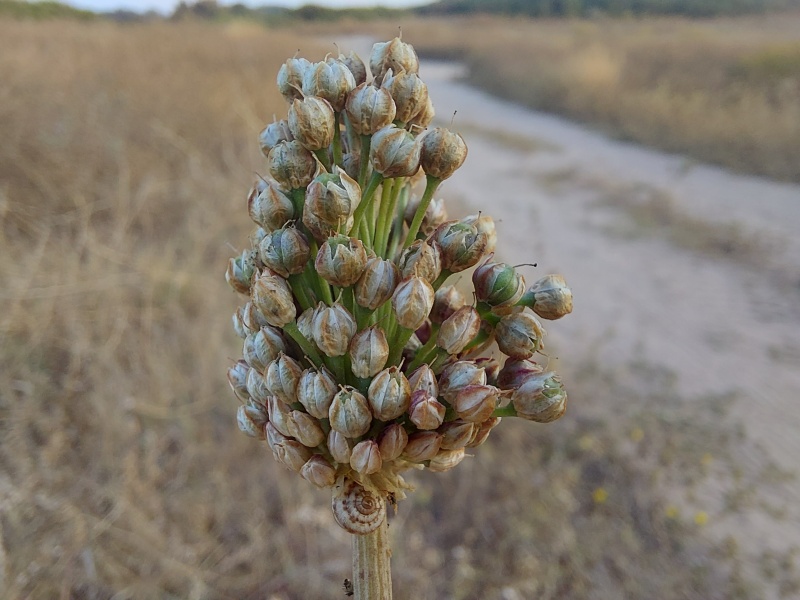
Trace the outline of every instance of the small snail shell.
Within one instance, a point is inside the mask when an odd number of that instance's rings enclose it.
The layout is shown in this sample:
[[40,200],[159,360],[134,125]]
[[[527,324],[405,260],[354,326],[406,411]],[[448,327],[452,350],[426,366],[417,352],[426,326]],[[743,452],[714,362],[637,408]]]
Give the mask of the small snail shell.
[[373,532],[378,528],[386,517],[385,501],[383,497],[365,488],[351,479],[342,477],[337,482],[332,501],[332,509],[336,522],[344,529],[352,534],[363,535]]

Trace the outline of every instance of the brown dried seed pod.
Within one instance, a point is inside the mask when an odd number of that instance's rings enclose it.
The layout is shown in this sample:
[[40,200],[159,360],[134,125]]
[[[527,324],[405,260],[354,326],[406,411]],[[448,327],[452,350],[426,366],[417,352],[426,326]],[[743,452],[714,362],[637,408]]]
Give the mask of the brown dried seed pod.
[[402,453],[408,442],[408,435],[402,424],[394,423],[385,428],[379,436],[378,441],[380,453],[384,462],[389,462],[399,457]]
[[246,384],[248,393],[252,399],[262,404],[266,405],[268,399],[271,394],[266,384],[266,379],[257,369],[253,368],[248,371]]
[[247,378],[250,368],[249,364],[244,360],[240,359],[228,369],[227,375],[229,383],[236,396],[244,403],[250,398],[247,388]]
[[355,287],[355,299],[360,306],[374,310],[392,297],[400,278],[398,269],[393,262],[376,257],[369,258],[362,274]]
[[550,320],[559,319],[572,312],[573,306],[572,292],[561,275],[551,274],[540,279],[533,284],[527,292],[533,296],[533,311],[542,318]]
[[288,404],[291,404],[297,401],[297,389],[303,370],[297,361],[283,353],[281,353],[278,358],[269,363],[265,375],[265,386],[271,394],[276,396],[282,401]]
[[382,459],[378,445],[374,440],[363,440],[354,446],[351,454],[350,465],[355,471],[364,475],[374,474],[382,469]]
[[318,251],[315,261],[315,266],[318,274],[331,284],[340,287],[348,287],[356,283],[363,273],[367,263],[367,254],[363,242],[357,238],[353,238],[343,235],[338,235],[328,238]]
[[438,397],[439,393],[439,385],[435,374],[428,364],[423,364],[414,371],[408,378],[409,383],[412,393],[422,389],[429,395],[433,397]]
[[373,134],[370,150],[370,162],[375,170],[386,178],[405,177],[413,176],[419,169],[420,161],[420,145],[417,139],[410,133],[392,125],[381,129]]
[[270,174],[278,183],[289,189],[301,189],[307,187],[315,176],[318,166],[314,155],[297,140],[281,142],[270,151],[268,158],[268,166]]
[[508,358],[499,373],[497,380],[497,384],[500,389],[507,390],[517,389],[526,380],[529,375],[543,373],[543,367],[535,362],[529,360]]
[[300,472],[302,468],[311,456],[311,450],[297,440],[287,439],[275,444],[273,448],[273,454],[277,460],[293,471]]
[[443,472],[451,469],[458,465],[467,456],[463,447],[458,449],[448,450],[440,450],[438,454],[429,462],[428,467],[432,472]]
[[360,378],[368,378],[375,375],[384,368],[389,356],[389,346],[383,329],[377,325],[373,326],[359,332],[354,336],[350,344],[349,352],[353,373]]
[[294,100],[290,108],[288,118],[289,127],[296,141],[300,142],[307,150],[315,151],[328,148],[334,139],[335,123],[334,111],[329,102],[322,98],[315,96],[307,96],[301,99]]
[[476,426],[475,431],[472,438],[466,447],[471,448],[477,447],[485,442],[493,428],[497,426],[501,421],[501,417],[491,417],[482,423]]
[[444,128],[437,127],[423,135],[421,153],[421,165],[426,174],[443,180],[448,178],[465,162],[467,155],[467,147],[463,137]]
[[328,434],[327,441],[328,450],[335,461],[340,464],[349,464],[352,451],[352,444],[345,435],[333,429],[331,429]]
[[408,443],[402,453],[402,457],[411,462],[421,462],[430,460],[436,456],[440,449],[442,440],[442,435],[435,431],[422,431],[409,435]]
[[296,315],[296,309],[291,289],[286,280],[277,275],[271,275],[265,271],[262,275],[256,278],[251,290],[251,301],[267,321],[271,325],[279,328],[294,320]]
[[249,294],[251,287],[252,279],[255,272],[255,265],[256,259],[255,255],[252,251],[246,250],[240,256],[232,258],[229,261],[225,276],[228,283],[235,291],[244,294]]
[[381,421],[390,421],[404,414],[409,406],[411,395],[411,390],[407,379],[397,366],[392,366],[378,373],[373,379],[368,388],[369,405],[375,418]]
[[486,253],[488,238],[484,233],[479,232],[475,226],[461,222],[452,221],[441,224],[432,235],[432,239],[439,244],[441,252],[443,268],[455,273],[462,271],[477,264]]
[[483,213],[480,213],[464,217],[460,222],[475,226],[478,232],[486,237],[486,243],[485,254],[490,254],[494,253],[496,247],[497,237],[495,225],[493,218]]
[[347,56],[340,54],[338,58],[343,62],[353,75],[356,85],[359,85],[365,82],[367,78],[367,74],[366,67],[363,61],[354,51],[351,51]]
[[309,414],[319,419],[328,418],[330,406],[338,390],[335,380],[329,372],[324,368],[318,371],[314,369],[308,369],[303,372],[297,386],[297,397]]
[[371,423],[372,417],[367,400],[358,390],[345,385],[334,398],[329,410],[330,427],[350,438],[356,438],[367,433]]
[[263,155],[268,156],[270,150],[279,143],[283,141],[291,141],[293,137],[288,125],[288,120],[284,120],[276,121],[266,126],[260,133],[259,138],[260,147]]
[[404,123],[408,123],[420,112],[426,108],[428,97],[428,89],[426,85],[416,74],[402,71],[388,72],[382,81],[381,87],[388,90],[395,102],[396,108],[395,120]]
[[337,302],[328,307],[320,303],[313,322],[313,337],[318,347],[329,357],[343,356],[347,351],[351,340],[355,333],[357,328],[355,320],[348,310],[341,303]]
[[383,497],[348,478],[342,477],[337,480],[332,502],[332,510],[337,524],[350,533],[358,535],[365,535],[379,528],[386,517],[385,501]]
[[475,431],[476,425],[473,423],[458,419],[443,424],[438,431],[443,435],[441,448],[447,450],[453,450],[465,447],[472,438]]
[[513,358],[526,359],[543,348],[542,339],[544,332],[541,325],[534,315],[527,312],[519,312],[502,317],[495,329],[496,341],[501,352]]
[[354,75],[350,70],[345,62],[337,58],[329,57],[325,61],[314,63],[305,71],[302,84],[303,93],[307,96],[317,96],[327,100],[336,112],[341,112],[344,108],[345,102],[349,93],[356,87],[356,81]]
[[310,255],[309,245],[304,234],[294,227],[285,227],[274,231],[263,238],[259,245],[259,255],[262,261],[266,266],[285,278],[292,274],[298,274],[304,271]]
[[421,326],[428,316],[433,305],[435,293],[430,283],[421,277],[414,276],[405,280],[398,285],[392,297],[392,302],[398,322],[404,328],[415,330]]
[[398,262],[398,266],[404,279],[414,276],[418,276],[423,278],[432,283],[438,278],[441,273],[442,268],[440,251],[438,245],[434,241],[430,244],[423,240],[416,240],[407,248],[403,251]]
[[422,390],[413,393],[410,404],[407,412],[411,421],[419,430],[434,430],[440,427],[443,423],[446,410],[445,406]]
[[460,418],[465,421],[476,423],[480,423],[491,417],[499,401],[498,390],[492,386],[480,385],[469,385],[459,391],[454,400],[453,407]]
[[265,427],[268,421],[268,417],[266,409],[264,406],[251,401],[246,405],[240,405],[237,412],[237,423],[240,430],[248,436],[261,440],[265,440]]
[[301,469],[300,474],[307,481],[320,488],[331,487],[335,484],[336,478],[336,471],[323,456],[316,454],[307,461]]
[[453,355],[461,353],[480,331],[481,323],[481,319],[476,309],[470,306],[464,306],[458,310],[441,324],[437,338],[437,345],[448,353]]
[[449,317],[466,304],[466,297],[454,286],[444,286],[435,292],[434,303],[430,315],[431,322],[439,324],[443,323]]
[[286,192],[280,188],[276,182],[272,181],[266,183],[261,182],[263,186],[257,186],[254,190],[259,190],[257,195],[252,193],[248,199],[248,212],[252,220],[267,231],[271,231],[285,226],[285,224],[295,218],[294,207]]
[[370,56],[369,62],[370,70],[378,84],[389,69],[395,72],[404,71],[410,73],[419,73],[419,60],[413,46],[402,41],[399,36],[387,42],[374,43]]
[[289,103],[298,98],[302,98],[302,85],[305,72],[312,65],[306,58],[288,58],[279,70],[277,77],[277,83],[279,91]]
[[529,375],[521,385],[513,392],[512,403],[519,417],[542,423],[548,423],[561,417],[566,410],[567,394],[558,376],[552,372]]
[[320,173],[308,187],[305,199],[305,210],[310,210],[322,220],[337,228],[344,224],[353,213],[359,204],[361,196],[361,189],[357,182],[341,169],[334,167],[334,173]]
[[320,425],[318,420],[306,413],[298,410],[293,410],[290,414],[291,427],[295,438],[304,445],[310,448],[314,448],[320,445],[327,438]]
[[486,375],[484,369],[476,364],[475,361],[457,361],[444,368],[439,378],[439,385],[441,394],[448,402],[452,403],[459,392],[466,387],[470,385],[486,385]]
[[361,135],[371,135],[380,130],[391,125],[394,120],[396,112],[395,103],[388,91],[362,82],[347,98],[345,109],[354,131]]
[[250,366],[262,372],[266,369],[267,365],[278,357],[280,353],[286,350],[285,344],[279,330],[271,326],[267,325],[255,333],[248,335],[245,339],[243,345],[243,357]]

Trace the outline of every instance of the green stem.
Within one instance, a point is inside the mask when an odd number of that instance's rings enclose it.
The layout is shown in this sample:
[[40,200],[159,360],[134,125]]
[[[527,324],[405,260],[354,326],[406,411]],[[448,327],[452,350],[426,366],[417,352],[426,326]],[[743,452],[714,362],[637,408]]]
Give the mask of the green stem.
[[[354,221],[350,232],[357,231],[368,208],[370,208],[377,188],[383,180],[382,175],[376,171],[371,176],[369,183],[364,191],[360,202],[353,215]],[[367,231],[371,228],[367,227]]]
[[409,374],[411,372],[422,364],[428,362],[429,355],[435,352],[437,336],[439,328],[438,324],[432,324],[431,329],[431,334],[429,340],[418,350],[416,355],[412,362],[409,365],[408,370]]
[[453,273],[447,269],[443,269],[440,275],[432,284],[434,291],[437,291]]
[[383,258],[385,250],[385,239],[388,235],[390,213],[394,188],[399,182],[395,179],[389,179],[383,182],[383,187],[380,207],[376,227],[374,245],[374,251]]
[[289,195],[293,205],[297,223],[302,223],[303,212],[305,200],[305,189],[300,188],[296,188],[291,190]]
[[528,307],[532,309],[535,304],[535,293],[531,290],[527,290],[516,304],[516,306],[523,306]]
[[297,326],[296,322],[292,321],[284,326],[284,330],[294,339],[301,348],[308,358],[316,367],[320,368],[324,363],[324,362],[315,345],[304,336]]
[[403,350],[411,337],[414,333],[414,330],[405,328],[400,326],[398,331],[393,341],[390,345],[391,349],[389,358],[387,362],[388,365],[399,365],[402,355]]
[[333,150],[333,156],[334,164],[338,165],[342,165],[343,162],[342,157],[341,132],[340,131],[340,117],[339,113],[334,113],[334,127]]
[[329,357],[329,363],[334,373],[334,375],[338,383],[342,385],[347,384],[346,372],[345,365],[344,356],[339,356],[337,357]]
[[293,274],[288,277],[293,292],[297,298],[303,310],[305,310],[315,305],[313,304],[309,298],[307,292],[307,283],[304,274]]
[[331,166],[330,159],[327,148],[323,148],[314,151],[312,151],[328,173],[332,172],[331,171]]
[[478,302],[476,308],[481,318],[486,321],[493,326],[497,325],[500,321],[501,317],[493,313],[490,305],[484,302]]
[[361,151],[358,182],[362,189],[364,188],[368,171],[371,140],[371,136],[367,135],[361,135]]
[[492,414],[492,417],[510,417],[517,416],[517,412],[512,403],[507,406],[495,409]]
[[427,174],[427,179],[426,188],[418,206],[411,224],[403,247],[405,248],[411,245],[415,239],[434,193],[442,179]]

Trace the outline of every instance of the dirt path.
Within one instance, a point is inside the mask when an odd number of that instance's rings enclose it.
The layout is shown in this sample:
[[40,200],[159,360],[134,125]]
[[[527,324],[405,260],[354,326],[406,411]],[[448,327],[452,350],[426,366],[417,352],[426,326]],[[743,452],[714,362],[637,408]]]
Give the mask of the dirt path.
[[[754,469],[764,468],[755,451],[759,447],[783,471],[794,473],[800,457],[800,273],[800,187],[735,174],[634,145],[618,142],[566,121],[508,104],[457,82],[458,67],[424,61],[421,71],[442,122],[448,123],[456,110],[454,128],[462,130],[470,146],[467,164],[441,189],[445,196],[459,199],[465,213],[484,209],[496,219],[503,260],[512,264],[537,262],[539,266],[526,272],[528,281],[549,272],[563,272],[575,293],[575,312],[568,318],[549,326],[549,343],[564,357],[558,365],[567,383],[580,376],[577,366],[599,362],[603,369],[625,378],[632,365],[645,364],[674,376],[677,401],[701,401],[708,397],[733,394],[729,418],[743,425]],[[709,506],[708,534],[733,537],[754,555],[766,551],[783,552],[800,544],[800,480],[792,478],[771,487],[764,500],[775,509],[769,514],[757,509],[725,513],[721,510],[725,500],[712,485],[701,488],[698,503]],[[351,44],[362,57],[369,56],[363,39]],[[573,412],[594,399],[572,397]]]

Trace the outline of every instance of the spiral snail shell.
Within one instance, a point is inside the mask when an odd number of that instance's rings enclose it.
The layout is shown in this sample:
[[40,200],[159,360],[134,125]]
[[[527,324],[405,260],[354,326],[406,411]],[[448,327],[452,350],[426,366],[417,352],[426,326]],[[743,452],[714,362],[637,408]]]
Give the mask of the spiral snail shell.
[[378,528],[386,517],[385,499],[372,491],[366,489],[358,483],[348,478],[342,477],[337,482],[332,501],[332,509],[336,522],[344,529],[352,534],[363,535],[373,532]]

